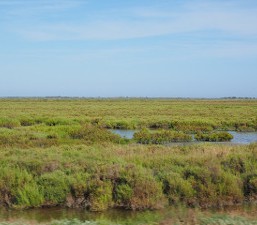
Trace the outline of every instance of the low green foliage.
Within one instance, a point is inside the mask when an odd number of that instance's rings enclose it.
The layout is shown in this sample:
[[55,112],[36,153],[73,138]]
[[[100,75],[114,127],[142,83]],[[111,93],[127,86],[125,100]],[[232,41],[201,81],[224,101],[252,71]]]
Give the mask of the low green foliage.
[[191,141],[192,139],[191,135],[186,134],[182,132],[180,132],[165,130],[150,132],[149,130],[145,129],[135,133],[133,138],[137,143],[146,144],[163,144],[173,142],[182,142]]
[[112,184],[110,181],[105,181],[97,180],[98,179],[89,181],[89,185],[86,194],[86,200],[88,200],[88,207],[90,211],[102,211],[106,210],[112,206],[112,193],[113,189]]
[[40,188],[40,191],[44,197],[44,204],[52,206],[53,205],[58,205],[64,203],[66,199],[66,197],[70,190],[69,189],[69,185],[67,177],[62,171],[57,170],[55,171],[50,173],[46,173],[42,175],[39,177],[37,182]]
[[[192,206],[201,206],[205,207],[241,203],[244,199],[255,200],[257,192],[256,176],[257,166],[257,145],[241,146],[203,145],[181,146],[166,146],[152,145],[148,146],[138,145],[116,145],[108,144],[104,146],[63,146],[48,148],[21,149],[5,148],[0,151],[0,201],[11,207],[36,207],[42,205],[52,206],[57,205],[66,205],[70,207],[86,208],[93,211],[100,211],[115,207],[137,210],[161,208],[168,203],[173,204],[183,203]],[[15,167],[5,166],[9,164],[17,165]]]
[[182,175],[175,173],[171,173],[166,175],[161,179],[163,179],[164,187],[164,192],[167,196],[170,204],[179,203],[183,202],[186,203],[191,204],[194,200],[194,198],[196,194],[194,189],[191,183],[187,180],[180,176]]
[[0,168],[0,202],[4,202],[7,206],[12,207],[35,207],[40,206],[43,202],[43,197],[40,192],[39,188],[32,175],[25,170],[13,167],[2,165]]
[[16,119],[12,119],[4,117],[5,118],[0,118],[0,127],[2,127],[10,129],[17,127],[21,126],[20,125],[20,122]]
[[178,131],[191,132],[196,132],[198,131],[207,132],[218,129],[226,130],[249,131],[257,131],[257,100],[221,100],[169,99],[0,99],[0,127],[4,127],[13,128],[21,126],[35,126],[41,124],[48,126],[69,126],[88,123],[102,127],[114,129],[139,129],[144,127],[156,129],[173,129]]
[[90,125],[86,125],[81,128],[70,131],[69,136],[73,139],[79,139],[85,141],[83,142],[93,143],[112,142],[118,143],[122,141],[122,138],[118,135],[116,135],[105,129],[100,128],[95,126]]
[[233,139],[233,135],[229,134],[231,133],[225,132],[218,132],[206,133],[202,133],[198,132],[195,136],[195,138],[197,141],[201,141],[218,142],[224,142],[229,141]]

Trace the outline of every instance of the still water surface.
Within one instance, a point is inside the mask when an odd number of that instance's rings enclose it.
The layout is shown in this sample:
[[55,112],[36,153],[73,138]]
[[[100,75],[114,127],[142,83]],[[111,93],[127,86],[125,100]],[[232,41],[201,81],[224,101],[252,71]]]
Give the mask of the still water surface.
[[[257,142],[257,132],[241,132],[229,131],[229,133],[233,135],[234,138],[229,142],[227,143],[240,144],[248,144],[252,143]],[[113,129],[115,130],[110,130],[114,133],[120,135],[120,136],[128,139],[132,139],[134,134],[137,131],[133,130],[119,130]],[[194,141],[193,142],[194,144]]]
[[[102,213],[94,213],[83,210],[77,210],[56,208],[46,209],[16,210],[12,210],[0,209],[0,225],[4,222],[22,224],[53,224],[53,220],[59,222],[58,224],[67,224],[63,221],[76,219],[82,222],[89,221],[85,224],[96,224],[89,222],[102,221],[98,224],[127,225],[148,225],[153,224],[157,225],[182,224],[220,224],[218,221],[223,221],[221,224],[257,224],[257,206],[249,206],[228,207],[224,209],[203,210],[197,209],[191,209],[184,207],[171,207],[163,210],[139,212],[134,212],[122,210],[113,210]],[[70,225],[75,223],[69,223]]]

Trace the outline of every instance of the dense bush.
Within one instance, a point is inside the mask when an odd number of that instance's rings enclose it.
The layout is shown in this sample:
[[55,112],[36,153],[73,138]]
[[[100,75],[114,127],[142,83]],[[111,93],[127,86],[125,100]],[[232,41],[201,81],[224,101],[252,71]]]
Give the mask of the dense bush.
[[73,130],[69,132],[69,136],[73,139],[79,139],[85,141],[85,142],[94,143],[99,142],[97,143],[106,142],[113,142],[118,143],[122,142],[122,138],[118,135],[114,134],[109,131],[105,129],[101,128],[91,125],[84,125],[83,127],[76,129]]
[[113,203],[112,200],[112,193],[113,189],[112,184],[110,181],[103,181],[95,179],[90,181],[89,184],[86,194],[86,199],[88,202],[88,209],[91,211],[101,211],[106,210],[111,207]]
[[67,177],[62,171],[57,170],[55,171],[50,173],[46,173],[40,176],[37,182],[40,188],[40,191],[44,197],[44,204],[47,205],[53,206],[54,205],[58,205],[64,203],[66,199],[66,197],[70,190],[69,187],[69,183]]
[[231,133],[225,132],[220,132],[204,133],[199,132],[195,135],[195,139],[198,141],[202,141],[217,142],[222,142],[229,141],[233,139],[233,135],[229,134]]
[[54,145],[58,145],[58,138],[56,135],[52,134],[47,135],[46,137],[42,135],[38,134],[24,132],[20,132],[16,130],[4,130],[0,131],[0,145],[5,147],[12,146],[21,147],[19,148],[39,147],[44,148],[49,147]]
[[[31,149],[3,148],[0,152],[0,203],[10,207],[35,207],[45,205],[50,206],[59,205],[77,208],[84,208],[94,211],[100,211],[115,207],[134,210],[153,209],[164,207],[168,203],[173,204],[183,203],[192,206],[201,206],[206,207],[228,205],[241,203],[246,199],[252,201],[257,198],[257,184],[256,180],[257,162],[257,145],[244,146],[200,145],[170,147],[166,146],[118,145],[109,144],[104,146],[62,146],[43,149],[39,148]],[[9,164],[17,165],[15,167],[7,166]]]
[[179,203],[183,202],[186,203],[190,204],[194,201],[195,191],[193,188],[192,184],[187,180],[183,178],[180,174],[174,173],[169,173],[162,178],[164,185],[164,192],[165,194],[168,198],[170,204]]
[[134,210],[153,209],[159,208],[164,206],[165,201],[162,190],[162,183],[157,180],[154,177],[151,170],[148,170],[139,166],[132,165],[128,165],[121,170],[117,185],[114,193],[117,205],[125,208]]
[[135,133],[133,138],[137,143],[146,144],[163,144],[171,142],[180,142],[191,141],[192,139],[191,135],[186,134],[182,132],[180,132],[165,130],[151,132],[148,130],[144,129],[140,131]]
[[19,121],[15,119],[5,118],[0,118],[0,127],[3,127],[11,129],[17,127],[21,126],[20,125],[20,122]]
[[43,197],[40,192],[39,188],[32,175],[27,172],[26,170],[22,170],[18,168],[1,165],[0,170],[0,202],[10,207],[35,207],[40,206],[43,202]]

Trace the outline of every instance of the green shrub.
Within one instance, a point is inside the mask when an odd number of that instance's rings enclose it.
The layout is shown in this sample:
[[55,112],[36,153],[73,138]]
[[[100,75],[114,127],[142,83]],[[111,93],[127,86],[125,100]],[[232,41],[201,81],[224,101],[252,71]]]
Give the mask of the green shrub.
[[89,185],[86,194],[87,199],[89,203],[89,210],[92,211],[103,211],[109,208],[112,204],[112,193],[113,187],[111,182],[110,181],[92,180],[89,183]]
[[235,203],[242,202],[244,198],[242,188],[242,183],[240,179],[236,176],[232,174],[224,172],[218,167],[212,167],[207,168],[195,166],[191,166],[186,168],[184,172],[184,178],[190,182],[196,194],[196,200],[200,205],[205,207],[209,206],[230,205]]
[[198,121],[190,120],[188,121],[174,121],[173,129],[176,130],[187,132],[195,133],[196,132],[208,132],[212,131],[217,127],[213,122],[207,121]]
[[20,125],[20,122],[19,121],[15,119],[5,118],[0,118],[0,127],[3,127],[11,129],[17,127],[21,126]]
[[66,199],[66,197],[70,190],[69,189],[68,179],[66,175],[61,171],[55,170],[57,171],[55,171],[51,173],[46,173],[40,176],[37,182],[40,188],[40,191],[43,195],[45,200],[45,204],[50,205],[56,205],[64,203]]
[[14,168],[7,166],[0,166],[0,202],[3,202],[10,207],[33,207],[40,206],[43,201],[43,197],[39,191],[39,189],[32,175],[27,172],[26,170],[22,170],[18,168]]
[[85,172],[84,173],[80,172],[79,173],[73,174],[70,180],[71,191],[74,197],[76,198],[80,197],[84,197],[84,196],[88,189],[88,184],[90,176],[91,175]]
[[127,207],[129,204],[129,202],[132,197],[133,193],[133,189],[127,184],[122,183],[118,185],[117,186],[115,190],[115,197],[116,203],[120,206]]
[[130,165],[122,169],[120,173],[119,182],[117,186],[114,194],[116,197],[118,206],[120,206],[129,209],[135,210],[154,209],[162,207],[166,202],[163,194],[162,187],[162,183],[156,180],[150,170],[147,170],[141,167],[137,166]]
[[43,202],[44,199],[41,193],[40,194],[39,188],[36,183],[32,182],[33,183],[26,184],[22,187],[18,187],[18,188],[16,196],[17,205],[23,207],[34,207],[41,206]]
[[150,122],[150,124],[148,126],[149,128],[154,129],[161,129],[159,128],[164,129],[173,129],[174,127],[172,123],[173,122],[165,121],[158,121],[154,122]]
[[192,185],[189,181],[182,178],[181,175],[173,173],[170,173],[163,178],[164,187],[164,191],[165,195],[167,195],[170,204],[184,202],[189,204],[192,202],[195,195],[195,191],[192,186]]
[[56,133],[51,133],[47,135],[47,139],[58,139],[58,134]]
[[245,196],[250,197],[252,197],[257,198],[257,170],[256,172],[246,175],[245,179],[244,180],[244,192]]
[[217,195],[217,200],[218,204],[232,204],[239,203],[243,202],[244,198],[243,188],[243,184],[241,180],[241,179],[234,175],[229,173],[224,173],[226,172],[222,171],[217,179],[215,183],[216,187]]
[[229,134],[231,133],[225,132],[220,132],[204,133],[199,132],[195,135],[195,139],[198,141],[202,141],[217,142],[222,142],[229,141],[233,139],[233,135]]
[[95,143],[95,142],[99,143],[104,142],[114,142],[118,143],[122,141],[122,138],[118,135],[114,134],[108,130],[93,126],[94,125],[86,125],[81,128],[73,130],[69,132],[69,136],[73,139],[80,139],[85,141],[86,142]]
[[31,126],[36,124],[38,123],[34,120],[36,119],[30,118],[24,118],[26,117],[22,118],[19,119],[21,127],[22,126]]
[[70,125],[75,121],[68,120],[70,119],[60,118],[46,118],[45,120],[44,118],[44,122],[47,126],[51,126],[66,125]]
[[221,163],[223,167],[226,171],[229,171],[234,174],[241,174],[246,172],[246,168],[245,161],[242,155],[230,155],[227,159],[221,162]]
[[135,139],[137,143],[146,144],[163,144],[171,142],[180,142],[191,141],[192,139],[191,135],[186,134],[182,132],[179,132],[164,130],[152,132],[146,129],[144,129],[140,131],[135,133],[133,138]]

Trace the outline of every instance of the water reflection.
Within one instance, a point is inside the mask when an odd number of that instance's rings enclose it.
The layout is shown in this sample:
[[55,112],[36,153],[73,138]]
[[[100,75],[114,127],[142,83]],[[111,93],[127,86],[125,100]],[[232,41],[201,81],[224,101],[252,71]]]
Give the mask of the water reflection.
[[246,205],[242,206],[227,207],[224,209],[213,209],[205,210],[189,208],[183,206],[175,207],[170,207],[162,210],[154,211],[135,212],[122,210],[112,210],[102,213],[95,213],[82,210],[78,210],[55,208],[34,209],[26,210],[12,210],[0,209],[0,222],[7,222],[23,224],[22,221],[27,224],[49,223],[53,221],[57,221],[77,219],[81,221],[105,221],[105,224],[125,225],[168,224],[205,224],[200,221],[213,221],[214,223],[220,219],[232,221],[232,224],[238,224],[234,221],[240,220],[249,222],[242,224],[256,224],[257,220],[257,205]]

